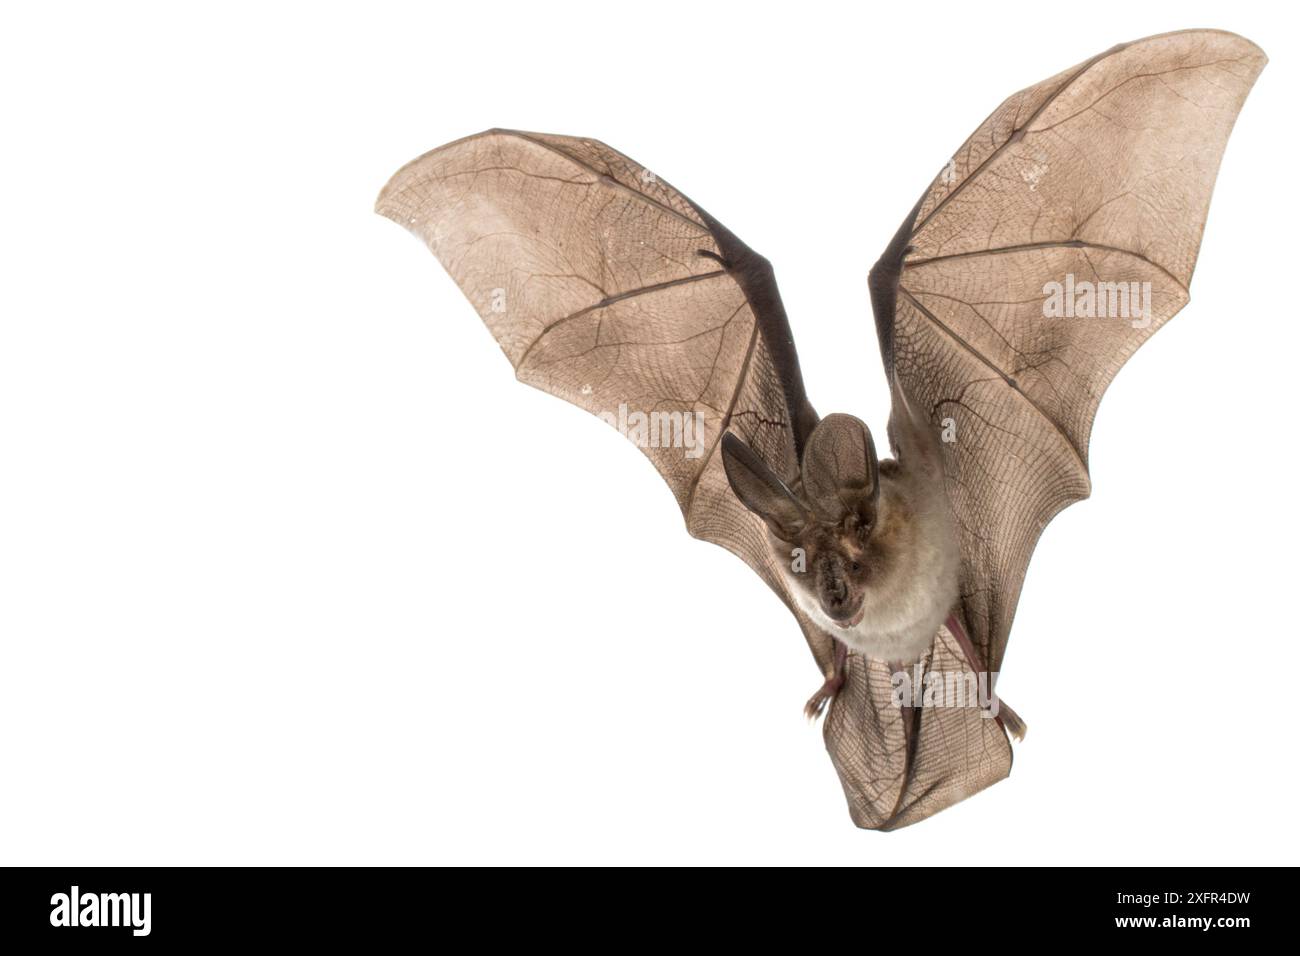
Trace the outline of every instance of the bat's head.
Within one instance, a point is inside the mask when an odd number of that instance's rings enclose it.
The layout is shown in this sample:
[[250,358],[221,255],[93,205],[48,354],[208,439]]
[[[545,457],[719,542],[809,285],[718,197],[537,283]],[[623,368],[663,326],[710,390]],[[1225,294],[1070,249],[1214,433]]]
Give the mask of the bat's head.
[[784,481],[738,437],[728,432],[722,442],[723,462],[731,487],[746,507],[763,518],[781,551],[780,560],[790,563],[794,573],[788,576],[803,592],[804,601],[815,604],[833,624],[846,628],[856,626],[863,618],[867,593],[887,558],[885,543],[876,533],[880,494],[880,467],[871,434],[865,424],[848,414],[829,415],[817,425],[806,443],[800,475],[791,484]]

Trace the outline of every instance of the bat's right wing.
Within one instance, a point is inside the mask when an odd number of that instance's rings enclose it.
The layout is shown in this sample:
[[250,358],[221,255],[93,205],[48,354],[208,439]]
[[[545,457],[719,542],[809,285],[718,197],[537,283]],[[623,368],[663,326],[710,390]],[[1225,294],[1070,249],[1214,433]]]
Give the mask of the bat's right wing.
[[[763,523],[735,497],[722,463],[721,436],[733,430],[787,482],[798,474],[799,450],[817,418],[806,398],[794,346],[770,265],[673,187],[624,155],[593,139],[506,130],[490,130],[433,150],[401,168],[381,191],[376,210],[423,239],[475,307],[522,381],[603,417],[633,438],[673,491],[692,535],[719,544],[741,557],[790,605]],[[805,633],[823,672],[830,661],[830,639],[805,626]]]

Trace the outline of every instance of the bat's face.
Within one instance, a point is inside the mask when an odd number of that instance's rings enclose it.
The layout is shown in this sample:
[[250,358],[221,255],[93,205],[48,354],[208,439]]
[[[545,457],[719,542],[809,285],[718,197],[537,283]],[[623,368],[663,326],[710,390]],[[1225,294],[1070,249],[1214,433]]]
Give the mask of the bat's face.
[[843,628],[856,627],[863,618],[866,598],[874,573],[879,573],[884,556],[873,539],[874,523],[853,511],[834,524],[815,522],[782,549],[782,559],[790,561],[793,573],[788,578],[805,593],[805,603],[814,602],[832,623]]
[[861,624],[872,585],[883,576],[889,565],[889,534],[880,534],[878,515],[881,504],[881,472],[870,432],[860,420],[846,415],[830,415],[816,426],[805,447],[800,476],[788,485],[733,434],[723,440],[723,459],[731,486],[743,503],[767,522],[780,561],[790,563],[790,578],[802,606],[819,609],[832,626],[848,629]]
[[837,522],[814,521],[799,533],[784,538],[769,526],[769,541],[794,603],[825,633],[873,659],[905,664],[917,659],[928,648],[943,619],[957,600],[958,553],[947,508],[937,506],[943,491],[918,473],[907,471],[895,460],[880,464],[880,493],[873,498],[859,497]]

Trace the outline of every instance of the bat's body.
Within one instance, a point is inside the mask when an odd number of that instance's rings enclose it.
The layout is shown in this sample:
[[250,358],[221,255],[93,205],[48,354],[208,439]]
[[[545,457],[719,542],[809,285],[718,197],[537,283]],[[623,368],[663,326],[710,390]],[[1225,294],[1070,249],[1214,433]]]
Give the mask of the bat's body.
[[[878,464],[879,492],[872,530],[862,542],[853,533],[863,522],[856,521],[847,534],[833,514],[830,521],[812,521],[806,533],[782,536],[779,530],[769,530],[769,545],[796,606],[829,638],[841,641],[851,649],[881,661],[912,663],[928,650],[938,629],[957,600],[960,555],[952,516],[944,488],[941,455],[933,431],[908,416],[895,416],[895,425],[907,454]],[[835,607],[819,593],[819,587],[848,590],[842,607]],[[826,568],[827,553],[842,553],[846,567]],[[796,496],[810,497],[802,480],[792,486]],[[805,557],[801,563],[790,559],[795,548]]]
[[[1023,723],[997,700],[896,695],[905,674],[957,688],[991,681],[1001,662],[1025,571],[1039,534],[1057,512],[1088,495],[1087,441],[1101,394],[1130,355],[1184,304],[1220,159],[1234,120],[1266,58],[1246,39],[1215,31],[1186,31],[1123,44],[1010,97],[975,131],[922,196],[870,273],[870,296],[892,401],[888,459],[880,461],[868,426],[846,414],[818,417],[805,393],[794,342],[770,265],[694,202],[629,159],[595,140],[497,129],[449,144],[408,164],[384,187],[377,209],[423,238],[476,306],[521,379],[610,420],[631,410],[656,435],[631,434],[674,491],[692,535],[720,544],[745,560],[791,609],[826,680],[807,710],[826,714],[824,736],[857,824],[887,830],[918,821],[1003,778],[1012,765],[1008,735],[1023,736]],[[658,440],[688,419],[702,429],[702,446]]]
[[864,587],[862,599],[847,621],[832,619],[814,593],[807,589],[806,573],[796,573],[790,566],[790,544],[772,534],[774,557],[782,560],[782,575],[796,604],[826,636],[843,642],[850,649],[878,660],[906,664],[914,662],[929,650],[935,635],[957,600],[960,557],[955,530],[937,464],[934,468],[910,467],[889,459],[881,464],[880,529],[876,536],[888,542],[895,559]]

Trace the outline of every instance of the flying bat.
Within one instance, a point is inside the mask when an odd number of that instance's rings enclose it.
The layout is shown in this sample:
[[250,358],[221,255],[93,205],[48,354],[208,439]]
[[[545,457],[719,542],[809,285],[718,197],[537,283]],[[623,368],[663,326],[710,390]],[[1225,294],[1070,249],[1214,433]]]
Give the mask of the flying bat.
[[437,148],[401,168],[381,191],[376,210],[424,240],[477,310],[522,380],[622,427],[656,466],[678,500],[689,534],[727,548],[748,563],[792,611],[824,679],[805,710],[824,717],[824,739],[857,826],[890,830],[919,821],[1006,777],[1025,724],[993,691],[1028,563],[1043,527],[1063,508],[1090,495],[1087,445],[1100,397],[1129,356],[1184,306],[1221,157],[1234,121],[1267,57],[1253,43],[1231,33],[1195,29],[1122,44],[1009,97],[957,150],[906,217],[869,274],[868,288],[891,399],[885,459],[866,424],[849,414],[818,415],[807,396],[788,319],[769,263],[694,202],[649,170],[594,139],[494,129]]

